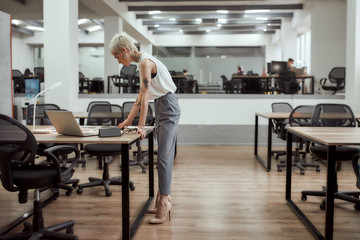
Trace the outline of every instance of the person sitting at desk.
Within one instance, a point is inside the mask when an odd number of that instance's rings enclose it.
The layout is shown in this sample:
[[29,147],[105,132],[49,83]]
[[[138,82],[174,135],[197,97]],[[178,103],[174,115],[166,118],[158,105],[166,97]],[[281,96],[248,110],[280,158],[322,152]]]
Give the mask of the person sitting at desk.
[[245,75],[245,72],[243,66],[239,65],[236,73],[232,74],[235,75]]

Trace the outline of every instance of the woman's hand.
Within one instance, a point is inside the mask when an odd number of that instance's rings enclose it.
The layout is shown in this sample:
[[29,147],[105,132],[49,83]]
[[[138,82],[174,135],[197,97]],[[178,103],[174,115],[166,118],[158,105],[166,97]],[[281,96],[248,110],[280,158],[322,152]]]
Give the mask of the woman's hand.
[[143,140],[146,136],[146,131],[144,127],[140,127],[142,128],[138,127],[137,132],[137,133],[141,134],[141,135],[140,139]]
[[122,129],[127,127],[132,124],[130,123],[126,120],[124,121],[118,125],[118,128]]

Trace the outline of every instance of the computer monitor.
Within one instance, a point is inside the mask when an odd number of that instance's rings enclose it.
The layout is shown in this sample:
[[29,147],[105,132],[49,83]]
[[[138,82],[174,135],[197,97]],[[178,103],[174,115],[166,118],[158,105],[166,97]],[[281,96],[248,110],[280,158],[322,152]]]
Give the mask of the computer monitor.
[[283,61],[271,61],[271,72],[274,73],[287,72],[288,70],[287,66],[287,62]]

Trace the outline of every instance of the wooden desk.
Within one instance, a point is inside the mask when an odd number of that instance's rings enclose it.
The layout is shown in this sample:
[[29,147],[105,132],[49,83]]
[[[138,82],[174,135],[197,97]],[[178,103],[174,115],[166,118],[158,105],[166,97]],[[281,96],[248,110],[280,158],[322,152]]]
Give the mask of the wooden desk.
[[[334,194],[336,187],[336,161],[335,154],[337,145],[360,145],[360,128],[334,127],[289,127],[287,130],[287,159],[286,182],[286,200],[290,207],[297,215],[316,238],[320,239],[333,240],[334,209]],[[291,150],[292,152],[292,143],[293,135],[297,136],[318,144],[327,146],[328,149],[326,189],[326,198],[325,221],[325,235],[324,237],[299,208],[291,199],[291,177],[292,173],[291,169],[292,157]]]
[[[60,135],[55,133],[49,134],[36,134],[34,135],[38,143],[57,143],[61,144],[66,143],[90,143],[113,144],[121,144],[122,148],[121,158],[122,190],[122,239],[127,240],[131,239],[135,233],[146,213],[154,197],[154,169],[153,165],[154,159],[154,150],[153,131],[154,127],[146,127],[148,139],[149,157],[149,194],[148,198],[132,225],[130,225],[130,212],[129,189],[129,151],[130,145],[134,144],[140,137],[140,134],[125,134],[120,137],[99,138],[98,136],[84,137],[79,137]],[[37,129],[49,129],[49,126],[37,126]],[[27,128],[32,129],[32,125]],[[13,140],[16,141],[16,135]],[[0,144],[1,142],[1,135],[0,137]]]
[[[272,120],[284,120],[289,118],[290,114],[290,112],[270,112],[260,113],[256,112],[255,115],[255,137],[254,150],[254,154],[257,160],[265,167],[267,171],[271,171],[271,165],[272,139]],[[261,117],[268,119],[268,133],[267,140],[268,138],[267,145],[267,161],[265,162],[262,157],[258,155],[258,118]],[[355,117],[359,124],[360,114],[360,113],[354,113]],[[337,115],[333,117],[338,117],[338,115]],[[311,116],[308,117],[311,118]],[[328,112],[327,115],[329,114]]]

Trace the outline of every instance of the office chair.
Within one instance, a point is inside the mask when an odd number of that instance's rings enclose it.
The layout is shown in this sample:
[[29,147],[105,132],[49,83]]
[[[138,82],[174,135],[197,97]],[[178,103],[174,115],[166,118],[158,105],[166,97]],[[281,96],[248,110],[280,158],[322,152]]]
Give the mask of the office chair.
[[259,79],[255,79],[249,78],[247,79],[242,79],[242,84],[241,93],[244,94],[260,94],[264,93],[262,82],[260,78]]
[[87,93],[89,93],[90,89],[88,88],[90,87],[89,84],[89,78],[86,78],[82,72],[79,72],[79,93],[83,93],[85,89],[86,91],[87,89]]
[[233,74],[233,75],[230,81],[230,93],[239,93],[241,92],[242,84],[242,80],[238,78],[237,78],[233,76],[238,74]]
[[34,75],[37,80],[38,78],[40,83],[43,82],[44,82],[44,67],[34,67]]
[[[332,94],[336,94],[337,91],[342,90],[345,88],[345,74],[346,70],[345,67],[334,67],[329,73],[328,78],[321,78],[320,80],[320,84],[322,88],[322,89],[332,91]],[[327,80],[329,80],[329,84],[327,84]]]
[[[19,203],[27,203],[27,191],[34,188],[33,215],[32,225],[26,222],[23,232],[17,234],[0,236],[0,239],[79,239],[73,233],[73,229],[75,222],[72,220],[45,228],[42,213],[42,203],[40,199],[40,193],[42,188],[57,187],[63,185],[65,180],[69,180],[72,177],[76,163],[79,158],[79,150],[71,146],[56,146],[45,150],[45,153],[51,161],[47,165],[39,164],[35,164],[35,157],[37,149],[36,139],[29,129],[14,119],[0,113],[0,134],[1,138],[0,153],[1,158],[0,165],[1,179],[2,185],[8,192],[18,192],[18,199]],[[75,152],[75,160],[69,168],[61,167],[59,161],[54,153],[60,149]],[[66,229],[66,233],[58,233],[58,231]]]
[[[352,157],[352,165],[356,178],[356,185],[359,190],[360,188],[360,175],[359,177],[360,169],[359,161],[360,159],[360,154],[358,153]],[[345,197],[349,199],[347,201],[355,203],[354,209],[355,208],[356,210],[360,210],[360,208],[359,195],[355,195],[351,196],[346,194]],[[339,195],[340,197],[340,193],[336,193]],[[360,195],[360,192],[359,193]]]
[[[289,103],[285,102],[274,102],[276,103],[272,103],[271,108],[272,108],[272,112],[287,112],[291,113],[293,110],[293,108]],[[289,123],[289,120],[287,119],[273,119],[272,122],[272,127],[273,133],[275,133],[280,138],[281,134],[287,134],[285,132],[283,133],[280,132],[281,126],[282,126]],[[277,161],[278,158],[279,160],[279,156],[286,155],[286,150],[273,150],[272,153]]]
[[277,78],[277,85],[275,89],[277,92],[287,94],[294,94],[298,92],[301,88],[297,80],[296,81],[296,76],[295,72],[291,71],[287,71],[287,72],[280,72]]
[[14,70],[13,68],[12,72],[12,76],[14,87],[14,93],[25,93],[25,80],[24,75],[18,70]]
[[[281,139],[286,140],[287,138],[286,130],[287,126],[311,126],[311,118],[314,106],[304,105],[300,105],[293,109],[294,110],[290,113],[289,120],[289,124],[284,123],[280,128],[280,135]],[[303,175],[305,174],[304,167],[315,167],[317,172],[321,171],[320,170],[320,165],[317,163],[309,163],[300,160],[300,153],[304,159],[308,150],[301,151],[306,144],[305,148],[308,149],[309,143],[310,142],[306,141],[299,137],[293,136],[293,140],[296,144],[295,151],[291,154],[295,156],[291,165],[300,169],[300,174]],[[280,173],[283,167],[286,167],[286,162],[280,162],[277,166]]]
[[[314,109],[311,122],[313,127],[356,127],[356,121],[353,113],[351,109],[348,105],[342,104],[317,104]],[[359,148],[352,147],[348,146],[337,146],[336,149],[336,158],[337,164],[342,161],[351,161],[354,155],[359,153]],[[325,146],[315,145],[310,147],[310,153],[316,158],[326,161],[327,159],[327,147]],[[327,188],[323,187],[322,191],[301,191],[301,198],[304,202],[307,198],[307,196],[319,196],[326,197],[326,189]],[[344,197],[344,195],[353,196],[359,197],[360,192],[338,192],[337,175],[336,177],[336,186],[335,193],[334,197],[347,201],[347,197]],[[325,210],[326,200],[324,199],[320,205],[321,210]],[[360,200],[357,201],[360,203]]]
[[[130,161],[130,166],[138,165],[142,168],[142,173],[146,173],[146,169],[145,164],[147,164],[148,163],[144,162],[143,156],[144,158],[148,153],[148,151],[142,151],[141,148],[141,144],[140,140],[137,140],[136,144],[137,148],[137,151],[133,151],[133,155],[134,159],[136,156],[136,160]],[[148,110],[145,123],[146,126],[154,126],[155,121],[152,107],[149,102]],[[134,102],[133,101],[123,102],[124,119],[126,119],[128,116],[134,104]],[[132,125],[137,126],[140,119],[140,117],[139,112],[138,114],[134,119],[132,123]]]
[[223,87],[223,90],[225,90],[225,93],[230,93],[231,89],[231,81],[227,79],[228,78],[224,75],[221,75]]
[[92,101],[88,104],[87,111],[88,112],[89,112],[92,106],[98,104],[110,104],[110,102],[106,101]]
[[[113,194],[112,193],[109,188],[109,185],[121,185],[122,181],[121,177],[114,177],[110,178],[109,173],[109,164],[110,160],[109,157],[119,155],[121,154],[121,144],[86,144],[85,147],[85,151],[89,154],[98,158],[99,162],[101,162],[103,171],[102,178],[97,178],[89,177],[89,181],[90,182],[78,185],[77,193],[82,194],[84,188],[92,187],[97,186],[104,186],[106,196],[109,197]],[[88,119],[88,124],[96,125],[100,125],[109,124],[113,126],[117,125],[122,122],[123,118],[123,112],[121,106],[113,104],[97,104],[92,106],[89,112]],[[119,116],[107,117],[100,117],[96,114],[100,112],[105,114],[108,113],[119,113]],[[130,182],[129,188],[134,191],[135,188],[133,182]]]
[[119,88],[119,94],[120,92],[120,88],[123,88],[123,93],[128,93],[130,89],[130,92],[135,93],[134,89],[136,89],[136,72],[137,66],[133,64],[132,64],[128,66],[126,66],[124,65],[120,71],[120,76],[115,75],[110,77],[114,85],[115,86]]

